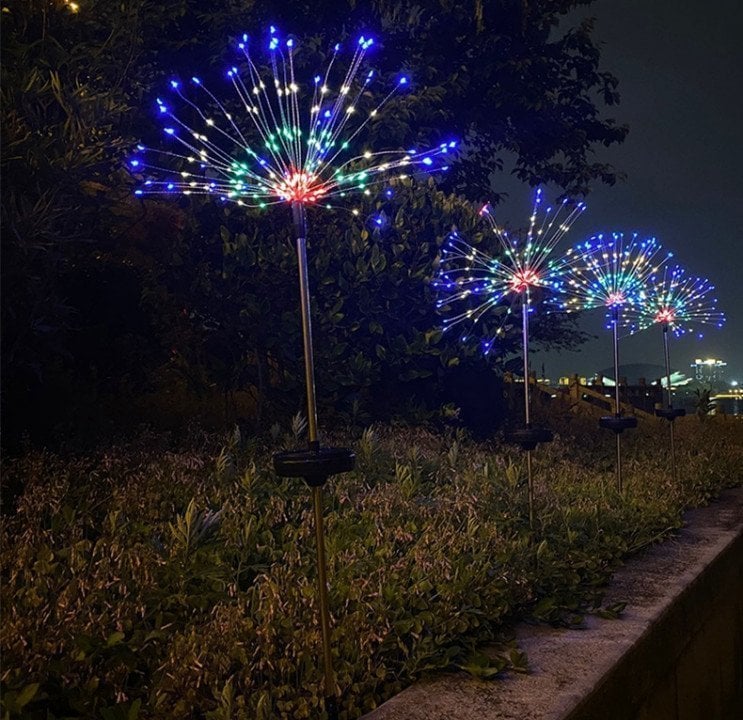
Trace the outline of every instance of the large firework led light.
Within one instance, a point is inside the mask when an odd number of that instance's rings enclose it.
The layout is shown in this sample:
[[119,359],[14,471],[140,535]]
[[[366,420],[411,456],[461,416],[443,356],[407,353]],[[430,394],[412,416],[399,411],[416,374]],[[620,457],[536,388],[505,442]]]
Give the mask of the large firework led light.
[[437,306],[442,313],[450,313],[443,321],[444,331],[458,325],[466,330],[461,338],[466,341],[471,326],[501,313],[500,321],[492,332],[481,340],[483,352],[489,353],[500,336],[504,335],[504,320],[512,314],[512,305],[518,300],[521,307],[525,421],[525,427],[511,432],[506,437],[527,451],[527,467],[530,522],[533,526],[533,486],[531,453],[538,443],[551,441],[552,436],[547,429],[532,427],[530,409],[529,366],[529,315],[534,309],[535,295],[543,305],[554,301],[561,290],[562,261],[553,259],[552,253],[575,219],[585,208],[584,203],[569,204],[567,200],[555,207],[542,208],[542,190],[537,189],[528,228],[525,233],[512,235],[497,223],[488,204],[479,211],[497,240],[497,254],[492,256],[467,243],[457,232],[452,233],[442,252],[439,272],[433,284],[438,293]]
[[600,234],[568,251],[567,259],[570,264],[566,284],[570,296],[565,305],[566,309],[585,310],[604,308],[607,312],[613,340],[615,395],[615,414],[600,418],[600,426],[612,430],[616,437],[616,471],[618,490],[622,492],[622,471],[620,435],[623,431],[637,426],[636,416],[622,416],[620,396],[618,327],[630,310],[638,305],[650,277],[657,273],[660,266],[669,256],[662,258],[660,244],[653,238],[639,239],[636,234],[626,241],[622,232],[609,235]]
[[342,46],[334,46],[327,68],[304,83],[295,71],[295,39],[282,39],[272,26],[267,41],[268,71],[260,67],[251,54],[252,41],[244,34],[237,44],[239,61],[227,69],[225,81],[231,88],[231,101],[222,101],[196,76],[185,82],[171,79],[168,97],[157,98],[157,112],[163,121],[167,147],[156,149],[139,146],[128,164],[133,172],[145,176],[135,194],[142,197],[150,194],[205,195],[242,206],[261,208],[282,204],[292,209],[298,259],[308,423],[309,446],[307,451],[275,454],[274,463],[278,475],[304,478],[312,489],[318,557],[318,587],[323,645],[326,706],[330,718],[337,716],[331,655],[321,489],[330,476],[354,468],[354,454],[345,448],[321,448],[318,437],[306,243],[307,234],[306,207],[332,207],[332,203],[352,194],[370,195],[375,184],[416,171],[443,169],[456,143],[450,141],[426,151],[406,150],[376,151],[361,144],[362,135],[391,97],[410,84],[407,76],[399,76],[394,86],[377,104],[370,101],[374,71],[362,70],[364,58],[375,41],[363,35],[354,45],[347,68],[342,69]]
[[[225,71],[233,92],[230,107],[209,90],[198,76],[188,81],[170,80],[171,98],[157,98],[157,109],[165,124],[164,132],[173,148],[164,150],[139,147],[129,164],[137,171],[153,171],[157,177],[145,180],[135,194],[171,193],[212,195],[239,205],[262,208],[274,204],[331,205],[331,201],[356,193],[371,194],[370,187],[393,177],[405,177],[410,171],[442,168],[456,144],[452,140],[427,151],[406,150],[376,151],[359,143],[364,129],[378,117],[384,105],[410,82],[402,75],[380,102],[369,106],[370,90],[375,71],[362,72],[364,57],[375,42],[364,35],[357,40],[348,68],[337,74],[342,45],[335,46],[326,69],[304,85],[297,78],[294,60],[295,40],[281,40],[272,26],[268,47],[271,72],[262,72],[251,55],[249,38],[244,34],[238,46],[243,62]],[[173,160],[181,164],[178,172],[171,175]]]
[[647,329],[657,324],[679,337],[693,331],[696,326],[703,325],[721,327],[725,321],[725,314],[717,308],[717,300],[712,294],[715,288],[708,280],[690,275],[679,265],[665,266],[662,271],[650,277],[644,289],[639,293],[637,301],[629,310],[625,324],[632,333]]
[[696,325],[712,325],[721,328],[725,321],[724,313],[717,308],[717,299],[711,294],[715,288],[708,280],[687,274],[679,265],[663,267],[663,271],[650,278],[645,289],[639,293],[637,303],[630,308],[625,319],[625,324],[632,334],[659,324],[662,331],[665,363],[667,403],[665,407],[656,410],[656,415],[669,421],[671,462],[673,478],[677,478],[677,468],[675,454],[674,420],[686,414],[684,409],[673,407],[669,339],[670,332],[678,337],[692,331]]

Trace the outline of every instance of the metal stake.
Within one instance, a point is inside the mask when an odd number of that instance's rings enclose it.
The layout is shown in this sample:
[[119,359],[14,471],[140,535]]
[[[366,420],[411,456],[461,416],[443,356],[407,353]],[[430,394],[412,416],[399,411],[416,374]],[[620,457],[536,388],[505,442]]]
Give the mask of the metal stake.
[[[309,449],[314,452],[319,452],[320,448],[317,425],[317,412],[315,392],[314,363],[311,327],[310,300],[306,245],[307,230],[305,209],[303,203],[295,202],[291,204],[295,230],[299,272],[299,276],[307,406]],[[337,720],[338,712],[335,694],[335,685],[331,649],[330,626],[324,534],[322,485],[312,487],[312,496],[314,517],[318,572],[318,590],[324,671],[324,684],[325,708],[330,720]]]
[[[523,361],[524,385],[525,423],[527,429],[531,429],[530,414],[529,369],[528,346],[528,336],[529,322],[528,318],[530,302],[529,291],[528,287],[523,291],[522,302],[522,339]],[[527,450],[527,468],[528,490],[529,518],[530,527],[533,531],[534,519],[534,492],[532,462],[531,450]]]
[[296,242],[299,272],[300,295],[305,371],[305,380],[307,400],[308,426],[310,450],[319,450],[319,444],[317,426],[317,413],[315,391],[314,364],[311,325],[309,284],[307,263],[306,242],[306,217],[304,205],[298,202],[292,202],[292,212],[295,229],[297,236]]
[[337,720],[337,707],[335,693],[335,686],[331,650],[330,623],[327,590],[327,578],[324,539],[324,530],[322,492],[322,486],[313,486],[312,490],[318,569],[318,591],[320,606],[320,615],[323,651],[324,674],[325,707],[330,720]]
[[[618,306],[614,305],[612,308],[612,320],[613,340],[614,362],[615,388],[615,416],[619,417],[621,414],[619,377],[619,358],[618,335],[619,311]],[[620,493],[623,493],[622,469],[621,458],[621,447],[620,434],[616,433],[616,468],[617,486]]]
[[[668,332],[669,328],[668,323],[663,323],[662,326],[666,372],[666,385],[668,397],[667,407],[670,411],[673,406],[671,379],[670,357]],[[671,418],[670,425],[670,447],[672,471],[672,476],[675,483],[677,480],[677,469],[675,452],[674,422]]]
[[530,528],[532,531],[534,527],[534,492],[532,468],[532,451],[527,449],[526,453],[527,465],[528,487],[529,522]]

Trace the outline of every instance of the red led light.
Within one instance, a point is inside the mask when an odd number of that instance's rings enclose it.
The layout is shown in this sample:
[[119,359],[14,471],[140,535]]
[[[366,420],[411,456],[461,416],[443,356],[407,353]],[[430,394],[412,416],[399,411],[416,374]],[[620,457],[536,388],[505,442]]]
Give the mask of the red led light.
[[606,301],[606,305],[610,307],[617,305],[621,305],[626,302],[626,298],[623,292],[619,291],[620,292],[612,292],[608,294]]
[[656,313],[655,321],[661,323],[673,323],[675,320],[675,312],[670,308],[663,308]]
[[288,174],[284,179],[277,183],[276,190],[276,194],[283,200],[290,202],[297,202],[307,204],[316,202],[324,196],[327,192],[327,185],[315,175],[303,172],[293,171]]
[[518,292],[523,292],[529,287],[537,284],[539,280],[539,275],[533,270],[525,270],[514,273],[510,281],[511,290]]

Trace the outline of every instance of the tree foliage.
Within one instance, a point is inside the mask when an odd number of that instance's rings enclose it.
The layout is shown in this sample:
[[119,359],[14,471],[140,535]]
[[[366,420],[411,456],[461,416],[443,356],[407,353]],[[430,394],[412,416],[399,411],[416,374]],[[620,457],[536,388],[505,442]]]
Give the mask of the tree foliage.
[[[126,398],[153,391],[176,375],[196,393],[217,390],[227,396],[239,389],[254,388],[261,407],[267,399],[295,412],[301,387],[295,260],[285,212],[256,216],[199,202],[135,201],[122,161],[125,151],[156,128],[149,107],[167,74],[219,66],[228,54],[228,38],[238,31],[261,32],[270,20],[307,39],[304,61],[309,67],[332,40],[363,30],[376,31],[384,48],[372,59],[384,77],[405,68],[417,79],[410,93],[397,99],[371,132],[381,145],[435,141],[445,134],[465,138],[467,151],[436,190],[428,184],[398,186],[394,197],[368,201],[363,211],[383,210],[390,226],[378,234],[348,214],[312,216],[311,262],[320,398],[341,412],[379,414],[381,397],[408,398],[407,405],[446,401],[447,371],[483,361],[440,335],[427,288],[443,238],[454,223],[477,235],[469,200],[486,196],[505,156],[513,157],[517,175],[530,183],[550,182],[569,193],[583,193],[595,181],[614,182],[614,170],[592,159],[595,146],[620,141],[625,131],[601,115],[603,106],[617,102],[615,78],[598,69],[599,56],[587,23],[563,32],[557,23],[580,2],[368,2],[257,3],[234,0],[216,6],[188,0],[81,3],[77,14],[61,1],[33,0],[4,7],[2,52],[3,410],[16,427],[92,422],[90,411],[103,396]],[[544,328],[542,339],[572,337],[551,322]]]
[[590,19],[566,30],[564,19],[571,10],[593,3],[589,0],[433,0],[410,3],[399,0],[373,0],[369,2],[326,0],[308,3],[304,0],[292,0],[255,8],[262,22],[278,22],[289,31],[333,37],[342,33],[379,31],[381,46],[377,62],[388,72],[409,71],[414,80],[413,93],[395,115],[407,134],[433,139],[444,129],[466,140],[470,151],[454,171],[449,186],[466,191],[469,196],[491,197],[493,174],[502,169],[504,153],[513,162],[515,175],[531,184],[551,182],[573,195],[586,193],[595,181],[614,183],[617,173],[610,165],[593,160],[594,148],[622,141],[628,129],[601,115],[602,106],[614,106],[619,100],[616,77],[599,68],[600,52],[591,35],[593,24]]
[[[271,448],[253,439],[240,449],[237,438],[222,450],[219,435],[188,437],[184,448],[161,435],[151,435],[72,456],[37,450],[3,463],[2,584],[0,714],[34,720],[61,718],[232,718],[240,720],[322,718],[322,675],[311,511],[296,481],[277,479],[271,468]],[[423,674],[460,668],[484,679],[508,665],[524,670],[523,656],[516,652],[486,659],[477,651],[520,615],[555,624],[579,622],[586,611],[617,615],[618,606],[601,607],[602,589],[622,556],[652,544],[682,523],[682,506],[702,503],[740,482],[743,459],[742,424],[684,417],[677,427],[684,485],[673,481],[660,448],[667,442],[666,428],[650,422],[626,439],[626,492],[615,493],[609,444],[592,419],[574,417],[570,427],[580,438],[542,447],[538,462],[537,542],[527,522],[527,489],[518,449],[504,451],[415,429],[395,428],[333,438],[354,445],[358,467],[327,486],[327,547],[334,664],[343,716],[356,719]]]

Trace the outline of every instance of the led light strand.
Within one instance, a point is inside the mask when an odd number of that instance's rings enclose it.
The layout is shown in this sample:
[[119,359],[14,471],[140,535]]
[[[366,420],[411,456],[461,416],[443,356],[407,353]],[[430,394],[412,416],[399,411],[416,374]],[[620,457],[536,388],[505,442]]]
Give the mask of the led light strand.
[[711,294],[716,288],[706,279],[689,275],[680,265],[664,266],[662,273],[658,273],[649,278],[646,288],[639,293],[638,300],[629,310],[624,319],[624,325],[632,334],[647,329],[656,324],[666,325],[678,337],[692,331],[695,325],[712,325],[722,327],[726,319],[724,313],[717,308],[717,299]]
[[630,309],[637,307],[648,282],[673,255],[669,252],[663,258],[661,244],[653,237],[641,238],[634,233],[628,241],[621,232],[608,235],[599,234],[569,250],[564,258],[566,271],[564,288],[568,297],[563,306],[566,311],[581,310],[590,310],[602,307],[616,311],[624,323]]
[[[542,189],[537,189],[527,233],[512,235],[496,222],[489,203],[479,211],[497,240],[498,255],[491,255],[469,244],[456,231],[450,235],[447,244],[442,250],[440,268],[433,285],[438,294],[437,307],[441,313],[450,313],[443,321],[444,331],[464,323],[466,327],[479,323],[492,309],[506,305],[506,317],[512,313],[510,304],[519,297],[529,306],[532,301],[532,291],[539,288],[548,289],[550,295],[559,294],[562,288],[563,260],[552,257],[554,249],[569,230],[573,222],[585,209],[585,203],[570,204],[567,199],[555,207],[542,208],[543,196]],[[504,335],[504,317],[492,337],[482,339],[482,350],[487,353],[492,350],[496,338]],[[542,301],[546,306],[553,300],[547,296]],[[462,340],[467,340],[467,334],[463,334]]]

